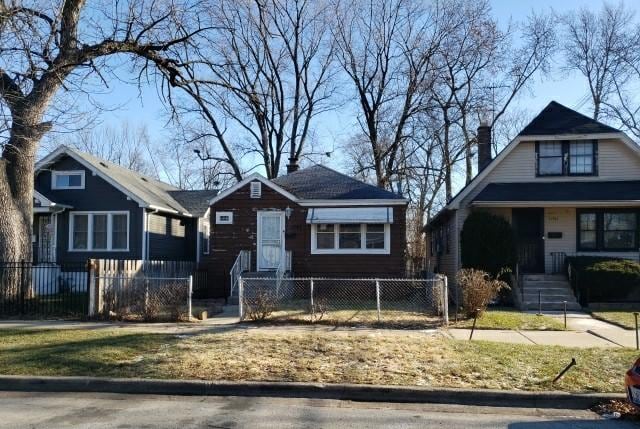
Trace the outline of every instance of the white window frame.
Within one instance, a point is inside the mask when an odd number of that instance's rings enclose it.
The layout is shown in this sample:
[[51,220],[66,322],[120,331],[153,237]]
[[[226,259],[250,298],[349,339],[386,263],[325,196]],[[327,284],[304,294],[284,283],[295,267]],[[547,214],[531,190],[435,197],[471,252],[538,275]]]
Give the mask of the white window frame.
[[207,220],[203,220],[202,223],[202,236],[201,234],[202,241],[201,245],[202,249],[202,253],[203,255],[207,255],[209,254],[210,242],[210,222]]
[[[130,211],[73,211],[69,213],[69,234],[68,252],[129,252],[131,227],[130,222]],[[107,214],[107,249],[93,249],[93,215],[104,215]],[[113,215],[126,215],[127,223],[127,237],[126,241],[127,245],[125,249],[113,249],[112,245],[113,235]],[[74,219],[76,215],[88,215],[87,249],[75,249],[73,245]]]
[[366,248],[366,223],[360,224],[361,243],[361,247],[357,249],[339,249],[339,224],[334,224],[334,248],[330,249],[317,249],[317,224],[311,224],[311,254],[366,254],[375,255],[390,254],[390,224],[384,224],[384,248],[380,249],[370,249]]
[[[219,211],[221,212],[216,212],[216,224],[233,224],[233,212],[229,211]],[[228,221],[222,220],[223,215],[224,216],[229,216],[229,220]]]
[[255,181],[250,183],[250,198],[257,199],[261,198],[261,187],[262,183],[258,181]]
[[[51,173],[51,179],[52,181],[51,186],[52,190],[58,190],[79,189],[85,189],[85,170],[72,170],[62,171],[52,170]],[[59,176],[64,176],[67,175],[81,175],[81,184],[78,186],[56,186],[56,178]]]

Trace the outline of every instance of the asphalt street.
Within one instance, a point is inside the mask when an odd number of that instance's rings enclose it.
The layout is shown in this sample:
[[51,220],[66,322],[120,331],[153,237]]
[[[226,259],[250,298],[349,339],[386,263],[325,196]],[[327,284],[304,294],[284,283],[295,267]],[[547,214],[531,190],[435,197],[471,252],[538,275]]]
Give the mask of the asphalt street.
[[604,420],[590,411],[476,407],[448,405],[373,403],[327,400],[276,398],[171,396],[108,394],[104,393],[26,393],[0,392],[0,428],[232,428],[445,428],[449,429],[466,428],[550,429],[557,428],[638,428],[633,423],[614,420]]

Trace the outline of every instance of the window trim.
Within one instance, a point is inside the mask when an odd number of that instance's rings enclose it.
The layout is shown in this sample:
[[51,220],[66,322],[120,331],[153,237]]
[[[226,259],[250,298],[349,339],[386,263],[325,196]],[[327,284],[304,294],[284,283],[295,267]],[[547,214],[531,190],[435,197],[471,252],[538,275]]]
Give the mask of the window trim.
[[390,254],[390,224],[386,223],[384,224],[384,248],[378,249],[372,249],[366,248],[366,223],[360,223],[360,239],[361,243],[360,248],[344,249],[339,249],[339,242],[340,224],[332,224],[334,227],[334,248],[330,249],[317,249],[317,224],[311,224],[311,254],[352,254],[375,255],[386,255]]
[[[69,239],[68,244],[68,252],[129,252],[130,246],[130,236],[131,232],[130,211],[69,211],[68,232]],[[104,215],[107,215],[107,249],[93,249],[93,215]],[[87,249],[77,249],[73,247],[74,219],[76,215],[87,215],[88,219],[87,236]],[[113,248],[113,215],[126,215],[127,233],[126,241],[127,245],[126,248]]]
[[[215,218],[216,220],[215,224],[222,225],[233,224],[233,212],[229,211],[219,211],[221,212],[216,212]],[[223,216],[229,216],[229,220],[225,221],[220,218]]]
[[[85,189],[85,170],[51,170],[51,190],[72,190]],[[81,175],[81,184],[78,186],[57,186],[56,181],[57,176],[63,176],[65,175]]]
[[[598,176],[598,140],[581,139],[579,140],[564,140],[560,141],[556,140],[535,141],[536,177],[582,177]],[[561,142],[562,152],[562,173],[555,174],[540,174],[540,144],[549,143],[556,143]],[[570,170],[570,149],[571,143],[587,142],[590,141],[592,145],[592,173],[572,173]]]
[[[576,248],[578,252],[595,252],[630,253],[640,251],[640,211],[633,209],[616,208],[612,209],[576,209]],[[636,221],[635,248],[606,248],[604,245],[604,214],[616,214],[618,213],[634,213],[636,216]],[[596,248],[585,248],[581,247],[581,242],[580,215],[587,213],[596,214]]]

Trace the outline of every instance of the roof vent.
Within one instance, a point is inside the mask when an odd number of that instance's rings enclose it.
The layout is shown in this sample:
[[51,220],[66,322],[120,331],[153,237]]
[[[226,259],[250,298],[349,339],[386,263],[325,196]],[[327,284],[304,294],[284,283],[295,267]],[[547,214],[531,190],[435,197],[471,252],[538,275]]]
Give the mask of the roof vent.
[[261,198],[261,182],[251,182],[250,185],[250,198]]
[[101,161],[102,162],[99,162],[100,165],[105,168],[109,168],[107,164]]
[[145,182],[149,182],[148,181],[145,177],[141,177],[141,180]]

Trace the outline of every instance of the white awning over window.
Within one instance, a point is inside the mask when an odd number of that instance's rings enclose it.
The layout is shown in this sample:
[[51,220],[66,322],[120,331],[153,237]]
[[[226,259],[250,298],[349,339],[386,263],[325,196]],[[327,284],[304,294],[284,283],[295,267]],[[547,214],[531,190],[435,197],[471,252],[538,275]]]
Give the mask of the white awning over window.
[[356,207],[354,208],[310,208],[307,217],[307,223],[312,224],[345,224],[349,223],[360,224],[382,224],[393,223],[393,207]]

